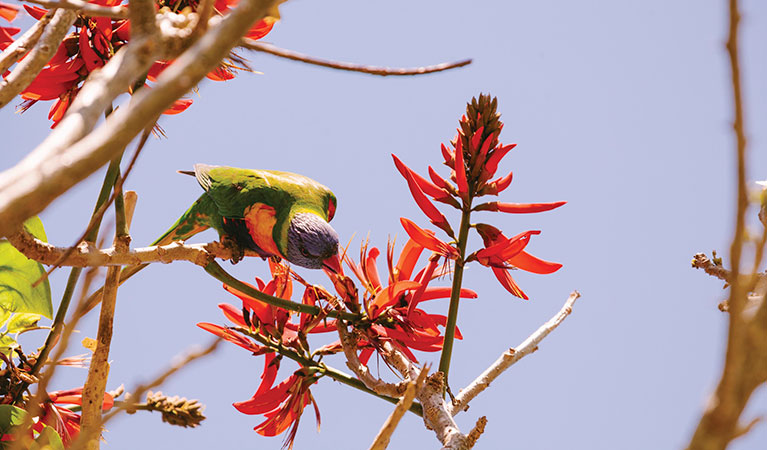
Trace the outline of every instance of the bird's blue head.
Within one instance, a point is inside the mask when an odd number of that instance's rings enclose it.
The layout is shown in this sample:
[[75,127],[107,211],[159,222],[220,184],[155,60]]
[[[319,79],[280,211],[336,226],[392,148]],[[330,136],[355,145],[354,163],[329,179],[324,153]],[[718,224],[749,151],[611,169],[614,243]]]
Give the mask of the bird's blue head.
[[340,272],[340,261],[338,257],[338,248],[339,238],[335,230],[324,220],[318,215],[311,213],[298,213],[293,217],[288,230],[288,236],[287,259],[292,263],[310,269],[319,269],[325,267],[335,272]]

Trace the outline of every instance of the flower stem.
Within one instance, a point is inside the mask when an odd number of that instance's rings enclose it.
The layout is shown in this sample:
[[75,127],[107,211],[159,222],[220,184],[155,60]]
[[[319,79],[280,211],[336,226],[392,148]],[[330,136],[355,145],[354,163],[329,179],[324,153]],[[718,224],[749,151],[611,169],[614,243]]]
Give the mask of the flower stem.
[[[320,307],[295,302],[266,294],[238,280],[228,273],[216,261],[212,261],[205,267],[205,271],[220,281],[260,301],[283,309],[315,315],[319,315],[322,311]],[[340,318],[347,321],[356,322],[361,319],[361,315],[340,311],[331,310],[326,312],[328,317]]]
[[[63,324],[75,289],[80,275],[83,269],[75,266],[70,272],[65,289],[51,328],[44,345],[31,372],[32,375],[37,375],[45,363],[53,347],[55,342],[63,329]],[[119,175],[120,171],[120,165],[121,155],[111,161],[106,173],[94,210],[93,215],[95,216],[101,207],[108,199],[115,182]],[[95,242],[98,235],[101,221],[99,219],[90,230],[84,239],[88,242]]]
[[464,204],[457,243],[460,258],[456,259],[449,308],[445,330],[444,342],[440,360],[439,370],[444,374],[445,384],[447,386],[449,370],[457,320],[460,293],[464,268],[464,260],[470,226],[471,204],[471,198]]

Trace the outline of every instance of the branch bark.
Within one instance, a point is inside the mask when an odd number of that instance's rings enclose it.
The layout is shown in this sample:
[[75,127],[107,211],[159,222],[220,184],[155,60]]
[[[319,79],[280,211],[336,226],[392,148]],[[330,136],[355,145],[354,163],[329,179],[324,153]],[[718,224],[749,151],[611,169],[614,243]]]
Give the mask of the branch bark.
[[[122,252],[114,248],[104,249],[98,249],[88,242],[83,242],[62,261],[62,257],[71,249],[63,247],[57,247],[36,238],[24,230],[22,230],[8,237],[9,242],[18,250],[29,258],[46,265],[51,265],[57,263],[61,266],[85,267],[134,265],[157,262],[164,263],[169,263],[173,261],[189,261],[204,268],[213,258],[231,259],[232,255],[230,250],[218,242],[187,245],[177,242],[161,246],[154,246]],[[244,256],[259,256],[256,252],[246,251]]]
[[397,404],[394,411],[389,416],[371,445],[370,450],[382,450],[386,449],[390,441],[392,435],[401,419],[409,409],[415,397],[417,389],[424,383],[428,370],[423,367],[417,379],[412,381],[408,382],[404,394],[401,399]]
[[506,351],[489,367],[457,395],[448,411],[453,415],[468,409],[468,403],[487,388],[497,377],[522,358],[536,351],[541,341],[563,322],[568,315],[572,313],[572,308],[575,302],[581,295],[575,290],[568,298],[558,313],[540,327],[517,347]]

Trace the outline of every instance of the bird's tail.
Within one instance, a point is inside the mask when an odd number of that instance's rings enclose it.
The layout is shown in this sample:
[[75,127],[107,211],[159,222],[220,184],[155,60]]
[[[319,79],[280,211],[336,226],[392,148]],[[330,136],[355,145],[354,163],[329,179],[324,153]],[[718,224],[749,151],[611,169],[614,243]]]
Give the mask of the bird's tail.
[[[184,241],[212,226],[217,226],[216,220],[221,220],[218,216],[214,204],[207,194],[203,194],[168,230],[150,245],[157,246],[166,245],[176,241]],[[139,264],[125,267],[121,272],[119,284],[124,283],[128,279],[151,264]],[[96,306],[101,302],[103,294],[103,287],[92,294],[86,301],[82,313],[86,313]]]

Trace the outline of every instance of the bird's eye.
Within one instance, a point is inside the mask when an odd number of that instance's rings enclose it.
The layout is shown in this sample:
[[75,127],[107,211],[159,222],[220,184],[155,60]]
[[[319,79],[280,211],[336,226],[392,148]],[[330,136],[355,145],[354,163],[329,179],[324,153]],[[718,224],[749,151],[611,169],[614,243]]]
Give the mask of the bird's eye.
[[300,247],[299,250],[301,254],[305,257],[310,258],[311,256],[311,255],[304,247]]

